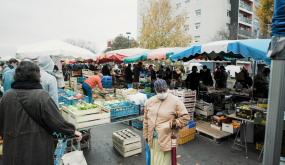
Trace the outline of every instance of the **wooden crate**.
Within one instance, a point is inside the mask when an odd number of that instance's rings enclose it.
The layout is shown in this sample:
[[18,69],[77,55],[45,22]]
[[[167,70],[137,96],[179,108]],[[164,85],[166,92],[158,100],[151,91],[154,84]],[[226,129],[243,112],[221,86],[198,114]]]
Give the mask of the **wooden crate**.
[[124,157],[127,157],[138,154],[142,152],[142,148],[141,137],[135,133],[128,129],[122,129],[124,130],[120,130],[113,133],[112,139],[114,148]]
[[79,129],[87,128],[93,126],[111,122],[110,117],[110,111],[106,109],[99,107],[95,109],[85,110],[79,110],[66,107],[64,107],[63,110],[63,117],[69,122],[75,125],[76,128]]
[[197,104],[193,103],[184,103],[185,107],[188,108],[195,108],[195,105]]
[[184,103],[195,103],[196,102],[196,98],[194,95],[193,97],[183,98],[181,98]]
[[175,94],[176,96],[181,97],[186,97],[184,98],[196,96],[196,91],[190,91],[192,90],[187,91],[185,90],[183,91],[176,91]]

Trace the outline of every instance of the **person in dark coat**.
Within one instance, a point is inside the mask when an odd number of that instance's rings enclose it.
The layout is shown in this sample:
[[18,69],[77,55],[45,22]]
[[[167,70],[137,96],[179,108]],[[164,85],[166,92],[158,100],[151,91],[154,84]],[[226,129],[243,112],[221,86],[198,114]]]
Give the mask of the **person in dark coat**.
[[109,65],[104,65],[101,72],[103,75],[104,76],[111,76],[110,70],[108,66]]
[[253,94],[254,97],[257,98],[268,98],[269,88],[269,82],[270,70],[269,68],[265,68],[262,72],[263,73],[260,73],[254,77]]
[[165,73],[165,75],[163,79],[167,82],[168,86],[170,86],[171,81],[172,77],[172,73],[170,68],[168,67],[167,66]]
[[205,64],[203,67],[203,70],[200,71],[200,77],[203,84],[203,85],[212,87],[213,85],[213,81],[212,76],[210,70],[210,68],[209,70]]
[[218,88],[227,88],[227,84],[228,74],[226,71],[225,67],[224,66],[220,66],[221,74],[221,76],[218,84]]
[[197,66],[193,66],[192,68],[192,72],[187,76],[186,83],[186,88],[188,89],[195,90],[197,91],[199,86],[200,76],[198,72],[196,71],[198,71]]
[[127,68],[125,70],[125,81],[128,87],[129,87],[133,86],[131,85],[133,81],[133,72],[131,68],[131,64],[128,64]]
[[81,140],[82,136],[80,132],[75,131],[75,127],[71,124],[65,121],[59,112],[57,106],[51,97],[42,88],[40,81],[40,70],[38,66],[28,61],[22,61],[15,72],[15,81],[12,85],[12,89],[7,92],[2,98],[0,102],[0,134],[3,138],[3,164],[8,165],[53,165],[54,161],[53,157],[54,151],[54,139],[52,135],[54,133],[60,133],[63,135],[72,136],[76,136],[77,140]]
[[153,65],[150,65],[148,69],[148,74],[150,77],[152,82],[154,82],[156,79],[157,78],[156,73],[154,70]]
[[138,83],[139,82],[140,74],[143,70],[142,65],[142,63],[140,62],[136,65],[134,65],[134,70],[133,71],[134,77],[133,81],[136,83]]
[[252,81],[251,77],[250,77],[248,72],[246,68],[244,67],[243,67],[240,72],[236,74],[236,82],[234,86],[234,88],[238,88],[238,86],[242,86],[240,87],[245,88],[247,89],[251,87],[252,85]]

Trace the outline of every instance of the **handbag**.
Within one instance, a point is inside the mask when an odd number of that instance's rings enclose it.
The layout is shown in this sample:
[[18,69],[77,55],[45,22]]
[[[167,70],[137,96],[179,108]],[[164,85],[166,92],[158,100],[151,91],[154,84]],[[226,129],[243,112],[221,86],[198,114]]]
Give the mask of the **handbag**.
[[81,146],[80,142],[77,141],[77,148],[74,147],[73,143],[73,139],[71,139],[71,150],[73,149],[75,150],[68,153],[65,153],[61,158],[60,165],[87,165],[87,163],[83,153],[83,151],[81,151]]
[[78,150],[74,151],[64,154],[62,158],[62,165],[87,165],[87,163],[83,154],[83,151],[79,151]]

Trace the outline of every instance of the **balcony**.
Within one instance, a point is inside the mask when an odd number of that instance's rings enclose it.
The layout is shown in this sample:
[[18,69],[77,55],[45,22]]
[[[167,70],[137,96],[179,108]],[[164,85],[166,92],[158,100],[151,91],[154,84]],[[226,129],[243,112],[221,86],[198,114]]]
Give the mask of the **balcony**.
[[240,15],[239,17],[239,21],[249,24],[250,24],[251,27],[252,25],[252,19],[245,17]]
[[252,36],[252,31],[243,29],[239,29],[238,32],[238,34],[246,37],[251,38]]
[[241,0],[239,5],[240,7],[241,8],[251,12],[253,11],[252,6],[248,4]]

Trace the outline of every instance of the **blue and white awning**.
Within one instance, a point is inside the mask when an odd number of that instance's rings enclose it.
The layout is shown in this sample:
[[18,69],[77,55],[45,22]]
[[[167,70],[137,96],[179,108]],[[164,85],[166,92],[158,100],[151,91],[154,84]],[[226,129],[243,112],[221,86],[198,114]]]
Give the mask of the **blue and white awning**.
[[185,58],[189,58],[193,57],[197,55],[214,53],[218,54],[219,53],[231,54],[231,57],[236,58],[251,58],[255,60],[260,60],[264,61],[269,64],[270,64],[270,60],[267,56],[267,53],[271,39],[249,39],[247,40],[232,40],[218,41],[200,45],[193,45],[189,48],[173,55],[169,58],[173,61],[181,60]]

